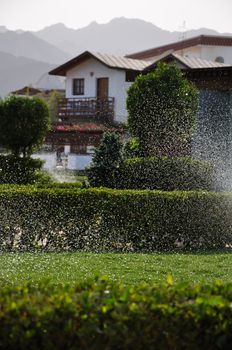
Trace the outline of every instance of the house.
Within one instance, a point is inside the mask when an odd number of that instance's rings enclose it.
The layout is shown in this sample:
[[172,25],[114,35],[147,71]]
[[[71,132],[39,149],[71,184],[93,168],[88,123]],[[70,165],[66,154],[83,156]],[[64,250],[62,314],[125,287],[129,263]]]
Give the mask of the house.
[[191,153],[194,158],[207,160],[211,161],[215,168],[218,188],[232,188],[232,65],[193,57],[182,56],[174,52],[154,61],[152,65],[147,67],[143,73],[154,70],[158,62],[161,61],[168,63],[175,62],[177,66],[181,69],[186,78],[198,88],[199,92],[199,109],[197,117],[197,127],[192,139],[191,148]]
[[63,89],[47,89],[30,86],[24,86],[24,87],[14,91],[11,91],[9,95],[19,96],[24,97],[39,97],[47,101],[48,101],[54,92],[58,93],[61,97],[65,96],[65,90]]
[[126,91],[133,82],[136,76],[142,73],[142,71],[153,62],[133,59],[106,54],[95,53],[87,51],[53,70],[48,74],[66,77],[66,89],[65,98],[61,99],[59,104],[58,115],[59,122],[53,124],[53,129],[48,135],[46,141],[47,153],[43,152],[37,155],[46,160],[45,168],[55,168],[57,164],[71,170],[81,170],[90,164],[94,147],[98,146],[104,132],[109,131],[109,132],[116,131],[123,135],[124,130],[121,124],[126,122],[127,118],[126,105]]
[[232,154],[231,142],[232,120],[232,37],[202,35],[197,37],[121,57],[105,54],[86,51],[78,56],[49,72],[50,75],[66,77],[66,83],[65,98],[60,101],[58,112],[59,122],[54,126],[53,131],[47,136],[47,143],[51,148],[55,149],[59,146],[68,169],[80,169],[89,164],[91,160],[91,154],[94,147],[98,145],[104,131],[119,130],[124,133],[119,124],[127,121],[126,103],[127,90],[134,81],[137,75],[144,74],[155,69],[157,64],[161,61],[169,63],[176,62],[177,66],[182,70],[187,79],[195,84],[200,91],[200,109],[198,117],[198,128],[192,144],[192,152],[195,157],[206,159],[210,159],[215,162],[219,155],[228,160],[228,154]]
[[[60,114],[66,116],[80,116],[84,113],[86,117],[92,117],[100,114],[100,117],[104,116],[108,121],[125,122],[127,117],[126,108],[126,91],[135,79],[135,77],[139,74],[148,66],[153,63],[152,62],[111,55],[86,51],[64,64],[48,73],[52,75],[66,76],[66,99],[61,106]],[[72,103],[78,100],[78,104]]]
[[148,60],[150,61],[158,58],[165,54],[174,52],[179,55],[194,58],[200,58],[205,60],[214,61],[222,63],[232,64],[232,37],[228,36],[199,35],[199,36],[194,37],[180,41],[161,46],[131,54],[127,55],[126,57],[135,59]]
[[24,87],[19,89],[11,92],[10,95],[20,96],[24,96],[31,97],[37,96],[41,94],[41,90],[37,88],[35,88],[31,86],[26,86]]

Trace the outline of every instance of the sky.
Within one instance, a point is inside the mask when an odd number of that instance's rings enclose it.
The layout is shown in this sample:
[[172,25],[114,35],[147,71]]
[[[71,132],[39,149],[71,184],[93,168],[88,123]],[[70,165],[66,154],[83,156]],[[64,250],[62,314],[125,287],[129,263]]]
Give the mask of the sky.
[[205,27],[216,30],[222,33],[227,32],[232,33],[232,0],[129,0],[0,0],[0,25],[4,25],[9,29],[38,30],[50,25],[57,23],[63,23],[68,27],[77,29],[87,26],[90,22],[95,21],[98,23],[107,23],[113,18],[117,17],[138,18],[150,22],[163,29],[173,31],[175,30],[180,31]]

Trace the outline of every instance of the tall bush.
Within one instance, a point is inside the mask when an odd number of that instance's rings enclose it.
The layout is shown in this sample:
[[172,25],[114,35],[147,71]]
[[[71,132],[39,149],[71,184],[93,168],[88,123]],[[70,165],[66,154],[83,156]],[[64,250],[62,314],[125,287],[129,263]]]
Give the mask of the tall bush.
[[[41,180],[42,174],[40,170],[43,164],[43,161],[39,159],[34,159],[26,157],[27,158],[16,157],[12,155],[0,155],[0,184],[32,184],[40,180]],[[48,182],[48,177],[47,180]]]
[[0,146],[1,146],[11,151],[13,155],[19,157],[21,154],[24,157],[28,157],[37,149],[41,146],[48,131],[50,126],[50,120],[48,108],[45,102],[37,98],[21,97],[13,96],[0,102]]
[[198,106],[198,94],[196,88],[191,85],[183,76],[180,70],[174,65],[170,65],[163,63],[159,63],[155,71],[142,76],[138,76],[128,91],[127,105],[128,115],[128,124],[131,135],[139,139],[144,156],[172,156],[185,155],[189,153],[189,144],[195,123],[195,118]]
[[107,187],[114,186],[114,176],[118,168],[122,161],[122,144],[120,140],[120,136],[115,133],[110,133],[108,132],[104,134],[100,144],[98,148],[96,148],[90,168],[88,170],[88,178],[91,186],[103,186]]

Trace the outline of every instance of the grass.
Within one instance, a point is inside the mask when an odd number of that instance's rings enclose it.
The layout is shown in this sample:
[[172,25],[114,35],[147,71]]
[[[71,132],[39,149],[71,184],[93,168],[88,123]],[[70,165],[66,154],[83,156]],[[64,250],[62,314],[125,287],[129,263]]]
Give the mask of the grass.
[[232,253],[166,254],[116,254],[110,253],[100,254],[80,253],[4,253],[0,254],[0,284],[17,284],[31,281],[35,284],[44,279],[49,279],[55,283],[66,283],[75,284],[76,282],[94,278],[95,275],[107,275],[110,280],[120,282],[124,284],[137,284],[141,282],[145,282],[152,283],[165,281],[167,274],[171,273],[175,282],[189,282],[193,283],[204,282],[209,283],[215,280],[219,279],[226,282],[232,282]]

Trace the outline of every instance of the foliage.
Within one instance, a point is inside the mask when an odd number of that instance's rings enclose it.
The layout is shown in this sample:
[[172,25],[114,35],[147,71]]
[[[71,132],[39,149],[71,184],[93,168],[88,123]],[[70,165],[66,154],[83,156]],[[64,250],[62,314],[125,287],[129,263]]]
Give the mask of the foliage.
[[142,154],[142,152],[139,141],[137,138],[131,138],[124,144],[123,149],[123,158],[126,159],[136,157],[140,157]]
[[48,282],[35,287],[31,284],[23,286],[1,288],[0,299],[1,308],[0,319],[1,324],[0,333],[1,349],[35,349],[47,349],[51,350],[68,349],[96,350],[101,349],[136,349],[140,350],[147,349],[187,349],[191,350],[200,349],[230,349],[232,342],[232,315],[231,311],[232,285],[218,282],[210,286],[204,285],[173,285],[172,277],[168,275],[166,284],[150,286],[145,284],[133,287],[125,287],[115,283],[111,283],[105,278],[99,278],[95,281],[79,284],[74,287],[62,285],[55,286]]
[[120,140],[120,136],[115,133],[108,133],[104,133],[104,134],[100,144],[98,148],[96,148],[93,157],[92,163],[88,171],[88,178],[91,186],[107,186],[110,182],[112,185],[112,178],[114,174],[122,160],[122,144]]
[[119,168],[117,174],[117,180],[116,182],[117,188],[138,189],[147,189],[176,190],[195,190],[199,189],[210,190],[213,188],[213,168],[207,161],[194,160],[189,157],[176,157],[172,158],[164,157],[152,157],[148,158],[134,158],[126,160]]
[[43,142],[50,125],[49,114],[48,108],[45,102],[37,98],[33,98],[12,96],[1,102],[0,103],[0,145],[11,151],[15,157],[21,154],[25,157],[29,156],[37,149],[41,146]]
[[[0,155],[0,183],[11,184],[28,184],[42,181],[42,176],[44,180],[44,176],[41,171],[41,168],[43,164],[43,161],[39,159],[25,158],[16,157],[12,155]],[[48,179],[46,176],[46,182]]]
[[37,189],[38,188],[48,188],[53,189],[51,188],[58,189],[63,189],[61,188],[67,189],[71,189],[82,188],[83,186],[83,181],[78,181],[74,182],[64,182],[58,183],[60,182],[54,182],[42,183],[36,184]]
[[128,126],[132,136],[138,138],[142,149],[145,156],[171,156],[184,155],[188,154],[189,141],[191,140],[197,110],[198,100],[197,90],[183,77],[181,71],[174,65],[170,65],[163,63],[159,63],[155,71],[145,75],[140,75],[128,90],[127,109],[129,114],[128,121]]
[[35,250],[50,251],[73,251],[77,250],[98,251],[167,251],[224,249],[232,244],[232,195],[228,193],[215,193],[195,191],[171,192],[131,190],[83,189],[73,188],[67,189],[57,188],[45,189],[32,186],[0,186],[0,249],[7,251],[31,251]]
[[64,96],[59,92],[60,91],[54,90],[51,94],[48,101],[48,105],[51,119],[52,122],[54,122],[58,121],[58,112],[59,100]]
[[[36,179],[32,182],[28,182],[25,184],[28,184],[33,183],[34,185],[47,187],[52,186],[53,182],[53,178],[51,174],[46,170],[42,169],[38,169],[40,170],[36,171],[35,178]],[[42,165],[44,161],[40,159],[36,159],[39,160]]]

